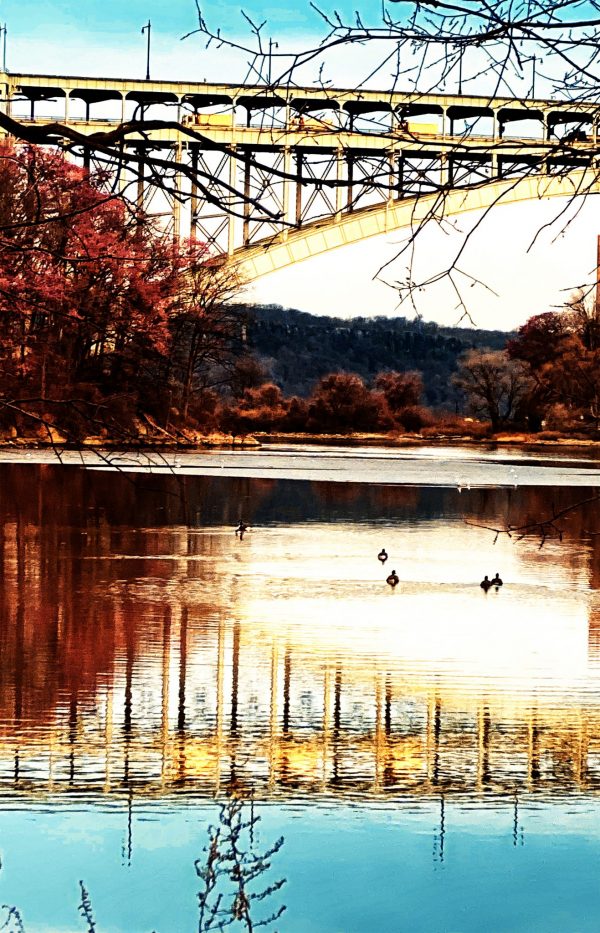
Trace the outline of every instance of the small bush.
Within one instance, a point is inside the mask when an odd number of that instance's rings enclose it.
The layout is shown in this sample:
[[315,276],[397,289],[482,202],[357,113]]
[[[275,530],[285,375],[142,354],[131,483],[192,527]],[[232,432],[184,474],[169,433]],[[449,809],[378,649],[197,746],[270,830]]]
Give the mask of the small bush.
[[547,411],[545,421],[545,431],[571,433],[577,430],[581,430],[581,423],[580,412],[569,408],[561,403],[556,403]]
[[424,428],[433,426],[435,420],[430,410],[424,407],[415,405],[404,408],[398,412],[397,419],[405,430],[411,432],[419,432]]

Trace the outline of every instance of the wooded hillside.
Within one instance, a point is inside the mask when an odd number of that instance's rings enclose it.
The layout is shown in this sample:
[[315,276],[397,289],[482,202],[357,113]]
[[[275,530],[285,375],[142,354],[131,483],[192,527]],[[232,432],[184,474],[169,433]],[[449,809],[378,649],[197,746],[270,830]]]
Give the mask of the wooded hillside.
[[451,384],[451,376],[456,370],[458,357],[467,350],[479,348],[503,349],[512,334],[506,332],[444,327],[401,317],[391,319],[382,317],[344,319],[314,315],[274,305],[264,306],[244,306],[248,315],[247,338],[248,350],[258,356],[270,373],[270,378],[288,395],[308,396],[319,378],[329,373],[343,371],[357,373],[368,382],[383,370],[417,370],[422,373],[425,388],[424,402],[431,407],[454,410],[458,404],[462,407],[460,391]]

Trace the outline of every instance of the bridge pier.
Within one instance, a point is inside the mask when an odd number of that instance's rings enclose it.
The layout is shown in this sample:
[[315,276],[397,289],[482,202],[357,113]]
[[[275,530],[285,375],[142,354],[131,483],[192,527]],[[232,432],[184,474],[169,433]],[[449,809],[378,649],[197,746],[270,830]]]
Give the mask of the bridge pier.
[[233,254],[235,249],[236,218],[233,212],[236,186],[237,180],[237,160],[236,156],[237,148],[235,145],[230,148],[229,163],[229,176],[228,180],[230,189],[229,196],[230,212],[227,219],[227,253],[230,258]]
[[190,161],[192,177],[190,198],[191,224],[190,235],[192,239],[198,239],[198,187],[194,179],[197,177],[198,163],[198,149],[196,145],[192,144],[188,144],[190,156]]
[[291,150],[289,146],[284,147],[283,162],[283,169],[284,173],[282,201],[283,217],[283,222],[282,239],[287,242],[289,231],[289,225],[293,222],[290,216],[290,198],[291,180],[290,182],[292,161],[291,158]]
[[144,153],[142,147],[137,147],[136,152],[138,158],[137,165],[136,205],[139,213],[143,213],[144,209],[144,196],[145,172]]
[[354,169],[355,159],[353,154],[349,152],[346,153],[347,175],[347,187],[346,210],[350,213],[353,209],[353,197],[354,175]]
[[[173,184],[173,239],[178,240],[181,235],[181,199],[182,195],[181,186],[181,177],[179,172],[175,171],[174,175]],[[182,141],[178,140],[174,148],[175,160],[175,165],[181,164],[182,154]]]
[[440,157],[440,187],[443,191],[448,188],[450,184],[451,165],[449,156],[444,152]]
[[335,204],[335,213],[334,220],[336,224],[340,222],[344,206],[344,198],[343,185],[345,177],[345,159],[343,150],[338,148],[336,151],[336,181]]
[[296,181],[295,179],[296,189],[295,218],[295,225],[299,228],[302,224],[302,195],[303,173],[303,168],[304,156],[302,151],[298,150],[296,154]]
[[250,185],[251,181],[251,172],[250,153],[246,150],[244,160],[244,169],[243,192],[244,201],[243,206],[243,232],[242,237],[244,246],[248,246],[250,242],[250,203],[251,189]]

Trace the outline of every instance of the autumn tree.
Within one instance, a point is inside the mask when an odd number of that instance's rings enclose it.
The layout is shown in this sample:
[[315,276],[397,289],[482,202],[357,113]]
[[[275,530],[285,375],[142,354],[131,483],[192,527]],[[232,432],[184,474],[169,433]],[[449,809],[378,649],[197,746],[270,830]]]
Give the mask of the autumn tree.
[[240,398],[224,404],[219,417],[220,425],[234,435],[243,435],[256,431],[267,431],[280,429],[287,415],[289,408],[289,402],[284,396],[280,388],[272,383],[265,383],[260,386],[246,389]]
[[533,316],[517,330],[517,336],[509,341],[506,348],[511,359],[517,359],[529,364],[532,370],[536,371],[549,362],[553,361],[560,354],[562,345],[568,335],[568,329],[566,316],[559,312],[547,312],[542,314]]
[[255,356],[250,353],[246,352],[235,360],[230,382],[230,389],[234,397],[240,398],[247,389],[257,388],[265,383],[269,381],[270,375],[266,365]]
[[521,361],[511,359],[505,351],[468,351],[461,359],[458,372],[454,378],[454,384],[464,392],[472,411],[476,414],[489,419],[493,431],[512,421],[532,387],[532,382],[527,368]]
[[308,429],[320,432],[342,432],[387,430],[393,426],[393,420],[390,414],[383,394],[370,391],[358,375],[350,373],[334,373],[322,378],[317,385],[309,401],[307,425]]
[[239,313],[227,303],[239,292],[240,281],[234,270],[208,263],[205,248],[192,240],[180,245],[178,255],[182,270],[169,314],[171,337],[170,359],[172,363],[171,372],[179,386],[180,413],[183,420],[187,419],[191,400],[195,394],[201,396],[209,389],[230,382],[236,370],[236,362],[242,352],[243,331]]
[[390,409],[393,414],[398,414],[405,408],[419,404],[423,391],[423,382],[422,375],[415,371],[401,372],[390,371],[379,373],[376,377],[374,383],[375,388],[383,393]]
[[433,419],[430,411],[419,404],[424,390],[423,379],[421,373],[414,371],[399,372],[390,371],[380,373],[375,377],[374,386],[384,396],[390,413],[395,420],[398,426],[410,431],[418,431],[427,424],[433,423]]
[[600,323],[596,304],[578,292],[562,311],[536,316],[520,328],[515,339],[509,342],[507,349],[511,358],[525,362],[535,388],[532,395],[550,426],[565,429],[592,427],[597,428],[600,421]]
[[[113,434],[131,426],[139,410],[159,413],[169,379],[181,387],[181,396],[188,402],[201,361],[222,359],[231,353],[232,322],[223,325],[222,304],[234,285],[205,265],[205,248],[199,243],[178,243],[157,234],[148,219],[131,213],[125,200],[105,195],[85,170],[69,163],[59,151],[3,144],[0,150],[0,396],[4,422],[36,421],[42,426],[52,423],[73,439],[107,428]],[[182,355],[186,363],[182,370],[177,364]]]

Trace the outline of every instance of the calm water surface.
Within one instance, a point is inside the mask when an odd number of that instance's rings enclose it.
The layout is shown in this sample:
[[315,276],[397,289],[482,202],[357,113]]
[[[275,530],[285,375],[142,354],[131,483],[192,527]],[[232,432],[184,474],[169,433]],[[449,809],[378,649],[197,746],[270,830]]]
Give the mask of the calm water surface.
[[[565,518],[562,538],[497,539],[492,529],[537,520],[594,495],[597,475],[590,455],[540,463],[514,453],[490,456],[490,467],[457,455],[411,455],[410,466],[427,485],[375,484],[374,468],[398,476],[398,460],[385,453],[351,452],[350,475],[371,471],[371,482],[324,482],[327,473],[313,451],[273,453],[315,471],[318,481],[198,474],[202,467],[184,461],[167,473],[0,462],[0,511],[4,528],[0,553],[0,903],[17,907],[26,930],[62,933],[84,929],[79,882],[89,891],[98,931],[181,933],[198,929],[196,860],[206,862],[207,826],[219,820],[219,802],[233,794],[246,801],[244,813],[261,817],[245,842],[249,851],[262,852],[281,835],[285,840],[259,884],[288,879],[280,891],[255,906],[257,919],[285,904],[288,909],[272,928],[293,933],[543,931],[598,931],[600,908],[600,534],[600,509],[594,501]],[[540,482],[493,482],[495,467],[540,476]],[[498,570],[506,584],[485,594],[478,580]],[[242,542],[232,533],[240,515],[252,526]],[[401,580],[394,592],[384,582],[393,567]],[[383,569],[375,556],[383,545],[391,557]],[[477,483],[461,480],[473,468]],[[14,915],[6,929],[19,929]]]

